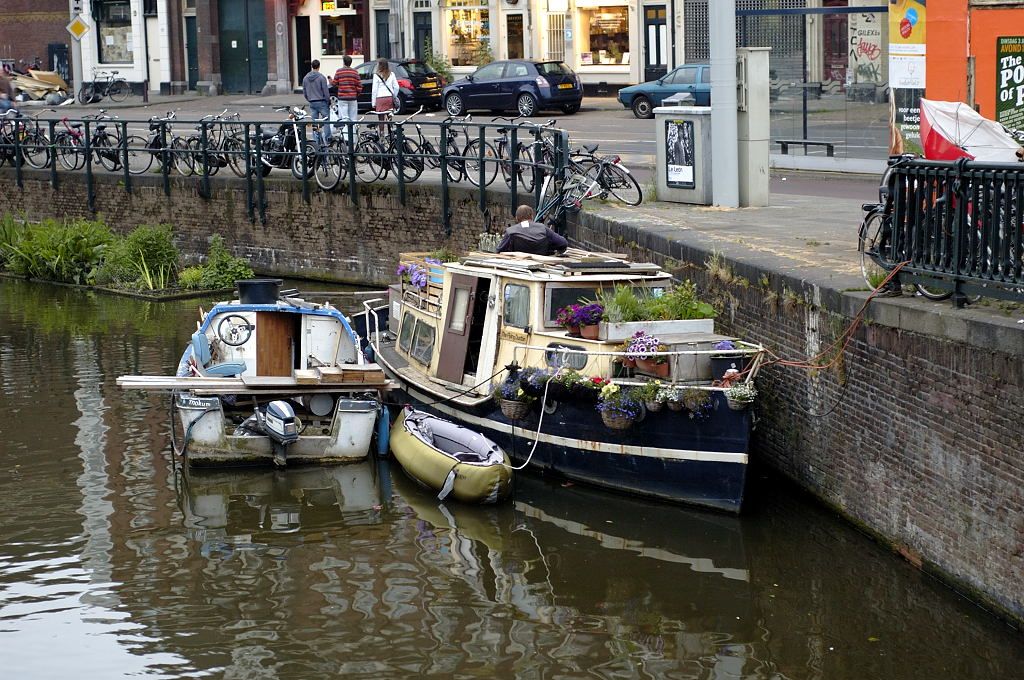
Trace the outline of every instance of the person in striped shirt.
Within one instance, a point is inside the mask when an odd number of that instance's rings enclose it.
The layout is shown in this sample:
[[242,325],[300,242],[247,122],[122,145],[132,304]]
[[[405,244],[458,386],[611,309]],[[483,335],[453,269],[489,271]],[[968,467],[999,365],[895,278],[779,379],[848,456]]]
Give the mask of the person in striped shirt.
[[357,97],[361,89],[361,82],[357,71],[351,67],[352,59],[351,55],[344,55],[343,60],[343,67],[337,69],[335,74],[333,83],[337,92],[337,102],[336,106],[337,120],[342,121],[355,121],[358,117]]

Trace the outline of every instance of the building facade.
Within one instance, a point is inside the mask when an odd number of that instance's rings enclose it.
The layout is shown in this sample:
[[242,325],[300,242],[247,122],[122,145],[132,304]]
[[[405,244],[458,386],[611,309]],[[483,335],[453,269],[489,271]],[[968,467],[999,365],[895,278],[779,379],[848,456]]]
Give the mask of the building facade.
[[4,0],[0,18],[0,62],[6,67],[17,67],[21,61],[30,66],[37,58],[44,69],[57,71],[70,83],[71,79],[70,60],[70,47],[72,40],[65,28],[70,19],[68,0]]

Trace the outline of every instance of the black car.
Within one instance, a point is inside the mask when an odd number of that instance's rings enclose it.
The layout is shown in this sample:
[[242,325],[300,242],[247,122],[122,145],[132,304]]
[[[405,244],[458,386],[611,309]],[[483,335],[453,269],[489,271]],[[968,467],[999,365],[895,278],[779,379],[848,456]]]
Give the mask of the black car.
[[[395,75],[399,86],[399,113],[411,112],[422,106],[429,110],[437,110],[441,109],[443,80],[439,74],[425,62],[415,59],[408,60],[389,60],[389,67]],[[374,109],[371,100],[373,74],[377,67],[377,60],[372,60],[359,65],[356,69],[361,81],[361,91],[358,97],[358,107],[360,111]]]
[[543,109],[557,108],[568,115],[580,110],[583,94],[580,78],[562,62],[550,61],[508,60],[492,62],[479,68],[476,72],[445,87],[443,93],[444,105],[450,115],[461,115],[472,109],[487,109],[493,111],[517,110],[522,116],[532,116]]

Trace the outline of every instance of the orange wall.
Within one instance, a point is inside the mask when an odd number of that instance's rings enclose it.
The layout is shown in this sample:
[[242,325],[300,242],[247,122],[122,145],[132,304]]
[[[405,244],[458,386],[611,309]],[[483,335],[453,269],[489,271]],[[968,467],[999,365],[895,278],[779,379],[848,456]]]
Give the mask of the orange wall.
[[926,98],[945,101],[966,101],[968,93],[968,45],[967,0],[928,0],[927,7],[926,41],[927,45],[926,72]]
[[996,60],[996,38],[1002,36],[1024,36],[1024,7],[1009,9],[1002,9],[974,7],[971,13],[970,30],[971,53],[975,56],[975,102],[980,106],[979,113],[988,118],[995,118],[997,65]]

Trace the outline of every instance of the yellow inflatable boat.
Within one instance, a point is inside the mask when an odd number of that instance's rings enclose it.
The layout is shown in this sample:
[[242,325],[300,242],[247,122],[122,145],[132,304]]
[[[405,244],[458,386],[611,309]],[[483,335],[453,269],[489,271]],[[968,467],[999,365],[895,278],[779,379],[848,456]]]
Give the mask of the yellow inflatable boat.
[[444,419],[406,407],[391,430],[390,447],[396,458],[409,476],[430,488],[437,490],[439,499],[443,500],[450,495],[459,501],[473,503],[495,503],[507,497],[511,489],[512,474],[508,457],[495,443],[477,433]]

